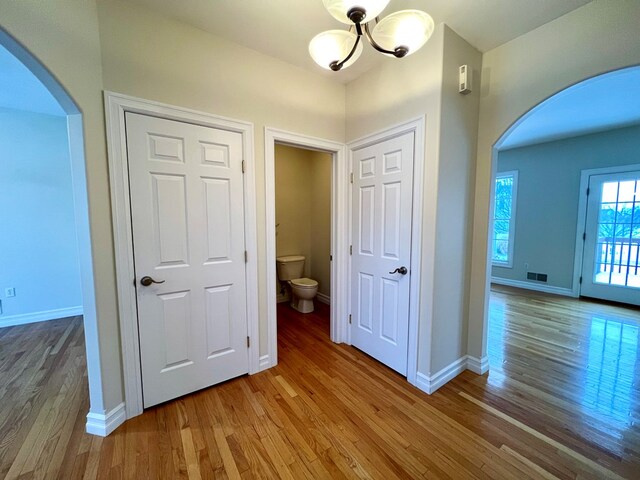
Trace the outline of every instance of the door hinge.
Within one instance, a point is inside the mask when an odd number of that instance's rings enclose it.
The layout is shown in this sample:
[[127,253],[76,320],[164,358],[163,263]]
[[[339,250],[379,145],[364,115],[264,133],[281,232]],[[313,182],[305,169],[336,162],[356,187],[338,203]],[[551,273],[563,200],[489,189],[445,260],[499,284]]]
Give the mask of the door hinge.
[[246,264],[248,261],[248,253],[245,249],[244,253],[244,257],[245,261]]
[[250,338],[251,337],[247,336],[247,348],[250,348]]
[[333,257],[332,259],[332,255],[330,255],[330,261],[332,261]]
[[352,254],[352,245],[350,245],[350,250],[349,248],[350,254],[351,256]]
[[353,315],[349,314],[349,324],[352,324],[352,316]]
[[587,240],[586,239],[586,232],[584,232],[583,235],[583,241]]
[[243,159],[241,164],[242,166],[242,172],[244,175],[245,171],[245,162]]
[[581,275],[579,279],[579,284],[582,284],[583,280],[583,278]]
[[354,174],[352,173],[350,173],[350,183],[353,184],[354,182]]
[[586,193],[587,196],[589,196],[590,192],[590,187],[588,187]]

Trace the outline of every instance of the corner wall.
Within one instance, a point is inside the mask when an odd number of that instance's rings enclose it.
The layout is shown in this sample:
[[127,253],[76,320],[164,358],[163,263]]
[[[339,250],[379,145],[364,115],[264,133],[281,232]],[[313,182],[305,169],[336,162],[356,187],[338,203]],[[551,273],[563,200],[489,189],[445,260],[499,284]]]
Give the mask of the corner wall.
[[488,296],[488,228],[490,213],[489,208],[492,189],[492,147],[509,127],[529,110],[547,98],[569,86],[591,76],[640,63],[640,37],[637,25],[640,18],[640,3],[633,1],[596,0],[484,54],[476,171],[470,296],[468,350],[470,355],[481,359],[486,353],[486,327]]
[[422,272],[418,336],[418,371],[428,377],[466,355],[467,342],[466,309],[469,277],[467,257],[470,244],[470,219],[478,112],[479,90],[477,81],[472,94],[465,96],[458,93],[458,66],[468,63],[478,79],[482,55],[446,25],[440,24],[422,50],[405,59],[388,59],[381,67],[374,69],[347,85],[347,139],[351,141],[422,115],[426,116],[423,206]]

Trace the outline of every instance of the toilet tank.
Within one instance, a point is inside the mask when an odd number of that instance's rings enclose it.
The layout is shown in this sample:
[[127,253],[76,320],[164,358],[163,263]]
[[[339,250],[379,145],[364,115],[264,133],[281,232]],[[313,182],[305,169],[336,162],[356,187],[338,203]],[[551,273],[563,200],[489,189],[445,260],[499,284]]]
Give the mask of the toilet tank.
[[284,281],[301,278],[303,277],[305,257],[300,255],[292,255],[288,256],[276,257],[277,268],[277,272],[279,280]]

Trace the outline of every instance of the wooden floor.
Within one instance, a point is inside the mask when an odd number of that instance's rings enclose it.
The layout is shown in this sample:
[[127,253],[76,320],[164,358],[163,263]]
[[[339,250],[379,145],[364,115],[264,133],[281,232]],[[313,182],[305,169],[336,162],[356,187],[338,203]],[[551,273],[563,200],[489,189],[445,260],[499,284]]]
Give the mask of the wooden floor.
[[491,373],[482,377],[466,371],[430,397],[409,385],[405,379],[350,346],[332,344],[328,338],[328,309],[319,303],[319,312],[301,316],[282,304],[278,308],[279,366],[256,375],[243,377],[150,409],[123,425],[105,439],[84,434],[85,417],[88,407],[81,324],[78,318],[0,330],[0,478],[287,478],[291,479],[318,478],[640,478],[640,368],[638,351],[640,312],[599,304],[501,289],[492,294],[489,344]]

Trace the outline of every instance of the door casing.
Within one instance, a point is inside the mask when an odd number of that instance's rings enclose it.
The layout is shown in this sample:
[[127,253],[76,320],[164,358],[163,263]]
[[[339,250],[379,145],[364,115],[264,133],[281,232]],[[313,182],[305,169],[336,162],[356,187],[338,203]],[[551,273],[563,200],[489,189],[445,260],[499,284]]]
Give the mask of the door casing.
[[246,265],[247,311],[248,334],[251,339],[249,350],[249,374],[257,373],[259,362],[258,289],[255,179],[254,141],[253,124],[192,110],[128,96],[112,92],[105,92],[104,96],[107,134],[110,182],[116,263],[116,274],[124,382],[124,390],[126,417],[131,418],[142,413],[143,407],[137,313],[136,290],[133,283],[135,277],[132,234],[126,137],[125,113],[130,112],[236,132],[242,134],[243,158],[245,163],[244,186],[245,221],[245,241],[248,257]]
[[332,243],[331,250],[333,258],[331,269],[331,321],[330,334],[332,342],[351,344],[348,326],[351,268],[349,249],[351,242],[351,204],[352,186],[350,182],[353,151],[413,131],[415,144],[414,153],[412,231],[411,245],[409,323],[407,379],[412,385],[417,385],[418,328],[420,304],[423,196],[425,152],[425,116],[414,119],[352,141],[346,145],[336,142],[271,128],[265,128],[265,171],[267,292],[268,354],[260,359],[260,370],[277,365],[276,264],[275,233],[275,143],[333,153],[332,180]]

